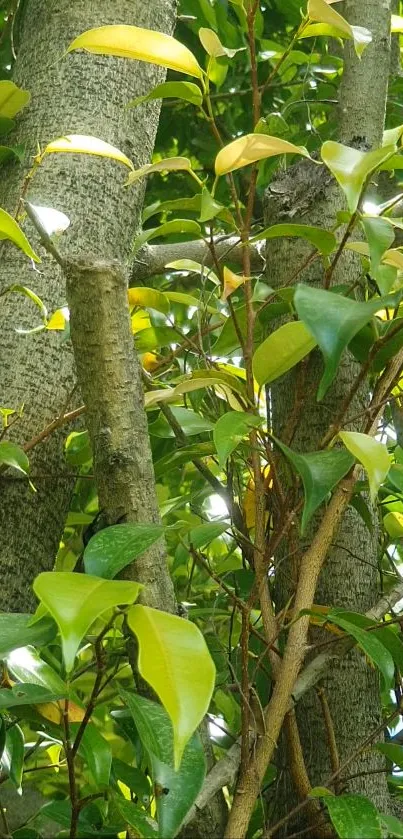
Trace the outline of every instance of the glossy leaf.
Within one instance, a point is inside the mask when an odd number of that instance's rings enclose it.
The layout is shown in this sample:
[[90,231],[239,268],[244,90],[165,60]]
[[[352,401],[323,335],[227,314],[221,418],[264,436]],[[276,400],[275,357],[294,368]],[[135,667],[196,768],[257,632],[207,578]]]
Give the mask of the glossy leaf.
[[31,625],[32,615],[28,614],[12,613],[0,613],[0,660],[4,659],[12,650],[20,648],[30,644],[38,647],[45,646],[55,638],[57,630],[56,625],[50,617],[44,617],[39,621]]
[[173,98],[180,99],[187,101],[197,106],[201,106],[203,97],[201,89],[195,84],[191,82],[179,81],[163,82],[158,85],[146,95],[137,97],[128,104],[128,107],[135,107],[143,103],[157,99]]
[[201,195],[200,209],[199,222],[204,223],[226,212],[226,209],[223,205],[216,201],[206,187],[203,187]]
[[302,360],[318,343],[302,321],[290,321],[271,333],[258,347],[253,357],[253,373],[257,383],[261,386],[268,384],[286,373]]
[[112,763],[112,778],[119,780],[125,784],[131,792],[138,796],[139,800],[148,807],[150,798],[152,792],[149,780],[145,772],[135,766],[130,765],[119,759],[114,757]]
[[152,30],[126,25],[111,25],[89,30],[77,37],[70,45],[67,53],[80,48],[96,54],[106,54],[153,63],[179,72],[199,78],[203,78],[203,72],[196,59],[189,49],[174,38],[164,33]]
[[212,29],[201,27],[198,32],[198,35],[201,43],[207,54],[214,58],[218,58],[224,56],[231,58],[237,53],[238,49],[230,49],[223,46],[217,34]]
[[5,747],[1,759],[1,764],[3,772],[10,778],[10,780],[19,792],[22,784],[24,757],[24,736],[20,727],[16,724],[7,729]]
[[0,116],[11,119],[25,107],[29,102],[31,98],[31,94],[27,91],[20,88],[11,81],[9,80],[0,80]]
[[213,438],[217,450],[220,467],[223,467],[231,453],[235,450],[244,437],[248,435],[250,429],[259,427],[263,422],[262,418],[247,413],[231,411],[224,414],[216,423],[214,427]]
[[378,811],[373,803],[368,799],[360,795],[342,795],[340,796],[327,796],[323,798],[323,802],[327,807],[331,821],[340,839],[382,839],[382,833]]
[[354,459],[350,453],[344,450],[336,449],[300,454],[293,451],[280,441],[274,438],[276,443],[301,476],[304,485],[305,501],[301,524],[301,533],[304,534],[306,527],[316,510],[347,473],[354,463]]
[[29,461],[27,456],[21,447],[14,443],[4,440],[0,442],[0,465],[6,465],[4,466],[12,467],[26,475],[29,473]]
[[[107,788],[109,784],[112,762],[112,752],[110,743],[104,738],[93,722],[86,726],[86,727],[79,746],[78,752],[85,762],[97,787],[102,789]],[[79,727],[77,723],[71,726],[72,733],[76,734]]]
[[370,265],[371,275],[377,279],[383,255],[392,245],[395,237],[393,227],[387,219],[379,217],[363,217],[362,222],[369,247],[371,261]]
[[157,524],[139,524],[123,523],[118,525],[114,525],[102,529],[91,538],[84,551],[83,559],[86,573],[105,579],[112,579],[124,568],[147,550],[164,535],[164,527]]
[[174,771],[174,742],[172,724],[164,708],[144,697],[121,690],[122,697],[132,714],[143,745],[150,752],[154,784],[167,792],[156,796],[156,804],[160,839],[171,839],[176,836],[185,817],[201,789],[204,780],[206,769],[204,753],[198,734],[193,735],[185,748],[179,771]]
[[215,171],[217,176],[224,175],[250,164],[276,155],[287,154],[298,154],[306,157],[310,157],[309,153],[306,148],[295,145],[283,139],[263,134],[250,134],[238,138],[222,148],[217,155],[215,162]]
[[55,693],[45,688],[35,684],[14,685],[11,689],[0,689],[0,711],[20,706],[35,705],[54,701],[63,698],[65,694]]
[[[213,423],[196,412],[183,408],[173,406],[171,410],[174,417],[181,427],[186,436],[192,436],[211,431],[213,428]],[[164,416],[161,413],[157,420],[149,425],[149,433],[154,436],[165,438],[174,438],[175,434],[172,428]]]
[[115,147],[100,139],[92,136],[72,134],[60,137],[48,144],[40,156],[41,160],[46,154],[57,153],[74,153],[95,155],[111,159],[126,165],[128,168],[133,169],[133,163],[125,154]]
[[346,196],[350,212],[355,212],[357,208],[365,186],[371,174],[376,171],[395,150],[395,146],[382,147],[373,151],[365,152],[341,144],[333,141],[326,141],[321,148],[321,155],[323,161],[335,177]]
[[339,432],[339,436],[346,447],[351,453],[362,465],[368,474],[371,498],[374,501],[380,487],[385,480],[390,468],[391,462],[386,445],[380,442],[369,435],[356,432]]
[[185,157],[172,157],[170,158],[166,158],[153,164],[148,164],[132,172],[129,176],[127,181],[127,185],[130,185],[136,182],[140,179],[156,172],[177,171],[190,171],[192,167],[189,159]]
[[7,657],[7,667],[13,677],[17,679],[21,683],[20,687],[25,687],[27,683],[38,686],[56,695],[63,697],[68,695],[68,689],[65,683],[56,671],[45,661],[41,657],[34,647],[29,646],[27,647],[13,650]]
[[325,290],[300,284],[297,287],[294,298],[294,304],[299,316],[316,340],[322,352],[325,362],[325,370],[318,389],[318,401],[323,398],[332,382],[336,373],[343,351],[353,338],[365,325],[375,313],[385,306],[384,298],[362,303]]
[[158,823],[153,819],[142,809],[132,801],[127,800],[122,797],[115,797],[114,802],[120,814],[128,827],[134,828],[135,832],[133,835],[142,839],[158,839],[159,835]]
[[257,241],[277,238],[280,237],[299,237],[304,239],[314,246],[318,251],[324,255],[330,255],[335,248],[337,243],[334,234],[327,230],[314,226],[299,224],[276,224],[265,229],[260,233],[253,237],[251,241]]
[[351,25],[337,12],[331,6],[326,0],[308,0],[308,15],[311,20],[327,24],[337,29],[341,36],[353,39],[356,52],[359,58],[361,56],[364,49],[372,40],[372,36],[370,31],[364,27]]
[[164,294],[156,289],[140,286],[129,288],[128,295],[129,306],[151,308],[164,314],[168,314],[170,309],[169,299]]
[[161,612],[145,606],[137,605],[130,609],[127,619],[129,627],[136,636],[139,644],[138,668],[142,676],[151,686],[168,712],[174,728],[174,757],[175,769],[179,768],[185,746],[207,712],[215,682],[215,668],[202,634],[196,625],[171,614]]
[[395,668],[393,659],[389,651],[377,636],[375,632],[366,631],[345,617],[343,613],[336,610],[331,610],[328,614],[328,620],[334,623],[354,638],[367,656],[379,670],[383,677],[386,691],[390,688],[393,681]]
[[0,207],[0,239],[7,239],[11,241],[26,254],[29,258],[33,259],[36,263],[42,262],[40,258],[34,251],[25,235],[18,224],[12,216]]
[[64,662],[67,673],[71,672],[80,643],[96,619],[103,613],[120,605],[133,603],[137,598],[141,586],[137,583],[127,581],[105,580],[98,577],[68,572],[43,572],[36,577],[33,586],[36,595],[46,607],[58,625],[61,637]]
[[374,749],[385,755],[386,758],[397,766],[401,769],[403,769],[403,746],[393,743],[386,742],[384,743],[379,743],[375,744]]

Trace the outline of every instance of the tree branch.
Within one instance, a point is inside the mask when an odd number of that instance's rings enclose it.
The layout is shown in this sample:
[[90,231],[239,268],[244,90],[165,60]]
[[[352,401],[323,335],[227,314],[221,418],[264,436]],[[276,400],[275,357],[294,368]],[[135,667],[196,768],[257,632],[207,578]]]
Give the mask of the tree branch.
[[[174,261],[185,259],[189,259],[209,267],[213,265],[212,254],[203,239],[172,244],[146,245],[137,253],[131,270],[130,285],[136,285],[140,281],[144,281],[155,275],[165,273],[166,265]],[[215,245],[215,252],[220,261],[235,262],[241,266],[243,257],[243,246],[238,237],[223,238],[218,236]],[[265,260],[260,250],[261,242],[250,243],[251,268],[254,274],[264,270]]]

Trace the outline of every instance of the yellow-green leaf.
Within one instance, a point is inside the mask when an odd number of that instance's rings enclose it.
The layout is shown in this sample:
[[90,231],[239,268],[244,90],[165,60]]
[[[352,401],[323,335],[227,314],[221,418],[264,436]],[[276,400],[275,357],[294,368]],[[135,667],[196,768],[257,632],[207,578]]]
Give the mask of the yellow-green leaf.
[[215,169],[216,175],[223,175],[258,161],[272,156],[284,154],[298,154],[306,157],[310,157],[309,153],[305,147],[295,145],[283,139],[263,134],[248,134],[233,141],[220,150],[215,161]]
[[257,349],[253,357],[253,375],[260,386],[271,382],[280,377],[303,359],[317,344],[316,340],[301,321],[292,321],[283,325],[269,336]]
[[109,158],[122,163],[133,170],[133,163],[126,155],[117,148],[102,140],[92,136],[72,134],[60,137],[48,144],[45,149],[39,157],[41,161],[46,154],[55,153],[74,153],[87,154]]
[[128,25],[110,25],[86,31],[77,37],[69,46],[67,52],[79,49],[84,49],[92,53],[112,55],[125,58],[136,59],[161,66],[199,78],[203,78],[203,72],[195,57],[189,49],[174,38],[164,33]]
[[0,80],[0,116],[11,119],[30,101],[31,95],[28,91],[21,89],[11,81],[7,80]]
[[309,0],[307,9],[310,20],[316,21],[327,24],[337,29],[341,37],[353,39],[357,55],[360,57],[365,48],[372,40],[372,36],[370,31],[364,27],[351,25],[324,0]]
[[223,273],[223,289],[221,299],[222,303],[238,288],[251,278],[247,277],[238,275],[233,272],[226,266],[224,266]]
[[128,289],[128,300],[130,306],[152,308],[164,314],[168,313],[170,309],[169,301],[165,294],[153,288],[141,287],[133,287]]
[[387,533],[390,537],[394,539],[403,537],[403,514],[396,512],[388,512],[383,519],[383,524]]
[[370,489],[371,499],[374,500],[389,471],[391,463],[386,445],[366,434],[355,432],[344,431],[339,433],[340,438],[346,447],[357,460],[362,464],[368,475]]
[[0,239],[8,239],[14,243],[18,247],[29,257],[38,263],[41,262],[40,257],[34,252],[25,235],[13,217],[4,210],[0,208]]
[[332,173],[345,193],[350,211],[355,213],[363,190],[371,174],[378,169],[385,160],[392,155],[396,147],[393,145],[366,152],[332,141],[326,141],[321,148],[321,155],[323,161]]
[[183,157],[173,157],[164,159],[153,164],[148,164],[130,173],[126,185],[130,185],[138,180],[155,172],[186,170],[188,171],[192,169],[190,159]]
[[138,583],[121,580],[106,580],[98,577],[70,572],[43,572],[37,576],[33,584],[34,592],[45,606],[58,625],[61,637],[64,662],[67,673],[71,672],[80,643],[96,619],[106,611],[124,604],[130,604],[135,601],[142,586]]
[[396,33],[403,32],[403,17],[401,16],[392,14],[391,19],[391,31],[392,33]]
[[237,53],[238,49],[230,49],[223,46],[217,34],[212,29],[201,27],[198,32],[200,41],[205,50],[211,57],[216,58],[223,56],[231,58]]
[[174,758],[175,770],[179,768],[185,746],[207,712],[215,683],[215,667],[202,634],[196,625],[179,617],[141,605],[136,605],[130,609],[127,619],[129,627],[137,637],[139,646],[138,666],[141,675],[151,686],[160,699],[171,719],[174,731]]

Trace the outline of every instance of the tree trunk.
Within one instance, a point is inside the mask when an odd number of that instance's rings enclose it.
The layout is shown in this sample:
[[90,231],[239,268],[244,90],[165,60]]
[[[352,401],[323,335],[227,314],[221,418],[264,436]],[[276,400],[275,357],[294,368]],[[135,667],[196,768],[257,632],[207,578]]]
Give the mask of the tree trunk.
[[[137,0],[95,0],[74,0],[26,0],[21,6],[16,34],[17,58],[13,75],[16,83],[32,92],[32,100],[19,119],[17,141],[26,143],[26,165],[7,164],[2,170],[0,205],[15,213],[25,174],[29,171],[38,142],[41,148],[58,136],[69,133],[94,135],[117,146],[139,166],[150,161],[160,112],[156,102],[125,111],[125,104],[134,97],[145,93],[164,78],[162,69],[132,61],[77,52],[63,57],[68,44],[79,34],[89,28],[115,23],[135,24],[168,32],[172,31],[176,0],[156,0],[151,5]],[[54,434],[32,452],[31,469],[36,492],[11,472],[1,477],[0,534],[0,572],[3,583],[0,599],[0,609],[26,611],[32,604],[30,585],[36,573],[52,567],[62,531],[74,483],[63,456],[64,430]],[[60,210],[67,214],[72,222],[59,247],[71,257],[89,251],[99,258],[128,260],[133,232],[139,224],[144,185],[125,190],[126,171],[120,164],[101,158],[63,154],[47,157],[27,189],[30,202]],[[25,299],[13,294],[2,298],[0,304],[0,406],[16,409],[24,403],[23,417],[14,427],[9,437],[23,445],[78,398],[72,396],[75,380],[70,343],[61,341],[60,333],[48,331],[22,336],[14,328],[36,324],[34,307]],[[63,276],[51,257],[39,248],[42,259],[38,272],[10,243],[4,243],[0,273],[0,290],[17,281],[35,290],[51,312],[66,301]],[[25,230],[35,243],[35,233],[28,223]]]
[[[296,716],[309,780],[312,785],[322,784],[335,768],[337,760],[343,762],[381,721],[378,675],[358,652],[353,652],[340,661],[335,661],[323,682],[322,704],[316,690],[311,690],[298,705]],[[350,45],[346,46],[344,73],[340,90],[339,125],[339,141],[365,149],[379,145],[383,129],[389,66],[390,3],[364,0],[348,0],[344,13],[351,23],[367,26],[373,34],[373,42],[359,63]],[[314,451],[343,403],[360,368],[349,353],[345,354],[335,382],[321,403],[316,402],[316,392],[323,369],[321,354],[316,350],[306,362],[276,382],[270,393],[273,432],[297,452]],[[376,516],[373,510],[374,530],[371,535],[354,508],[349,506],[321,575],[315,601],[320,604],[334,605],[363,613],[376,602],[378,585]],[[327,171],[311,164],[302,164],[294,167],[266,191],[266,223],[298,222],[332,228],[338,210],[345,209],[344,198]],[[267,244],[268,284],[278,288],[285,285],[310,252],[310,248],[299,240],[279,239]],[[314,529],[313,525],[303,545],[296,530],[282,550],[277,573],[277,604],[279,608],[287,602],[295,588],[298,570],[298,560]],[[277,800],[280,815],[287,813],[303,794],[303,781],[295,771],[295,755],[288,752],[284,734],[278,753],[279,778]],[[347,790],[365,794],[382,810],[388,810],[388,792],[384,774],[369,774],[346,783]],[[340,261],[332,282],[353,284],[362,272],[355,258],[345,253]],[[382,769],[382,760],[373,752],[368,752],[349,765],[348,774]],[[298,281],[318,286],[323,285],[323,271],[319,260],[298,275]],[[351,418],[363,410],[369,399],[368,386],[364,385],[353,400],[349,412]],[[323,695],[329,707],[337,745],[338,756],[329,744],[330,727],[325,722]],[[288,824],[285,835],[307,828],[306,811]],[[344,424],[350,430],[362,430],[362,420]],[[311,826],[311,836],[321,836],[320,830]]]

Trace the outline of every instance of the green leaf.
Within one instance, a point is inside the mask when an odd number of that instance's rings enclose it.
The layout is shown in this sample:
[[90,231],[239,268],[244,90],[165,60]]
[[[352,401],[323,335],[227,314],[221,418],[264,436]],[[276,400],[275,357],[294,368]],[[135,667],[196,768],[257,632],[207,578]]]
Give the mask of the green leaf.
[[139,648],[138,668],[142,676],[151,686],[159,698],[170,716],[174,730],[174,757],[175,769],[179,768],[185,746],[207,712],[215,682],[215,668],[202,634],[196,625],[179,617],[138,604],[130,609],[127,618],[128,626],[137,637]]
[[156,524],[137,524],[123,523],[104,528],[94,535],[89,541],[84,551],[83,557],[86,574],[90,574],[105,579],[112,579],[124,568],[147,550],[164,535],[164,527]]
[[387,759],[397,766],[401,769],[403,769],[403,746],[396,744],[387,742],[385,743],[378,743],[373,746],[373,748],[385,755]]
[[86,154],[108,158],[121,163],[133,170],[133,163],[126,155],[117,148],[106,142],[96,137],[85,135],[72,134],[63,136],[49,143],[39,157],[39,163],[47,154],[58,153],[63,153]]
[[133,603],[137,598],[141,586],[137,583],[128,581],[104,580],[98,577],[79,574],[72,572],[43,572],[36,577],[33,586],[35,594],[44,604],[58,625],[61,634],[63,655],[66,670],[69,674],[73,668],[75,659],[80,643],[95,620],[107,610],[116,608],[120,605]]
[[391,465],[390,457],[386,445],[378,441],[369,435],[356,432],[340,432],[339,436],[346,447],[352,454],[362,465],[368,474],[371,498],[373,502],[380,487],[385,480]]
[[14,725],[7,729],[5,747],[1,759],[1,764],[3,771],[10,779],[13,785],[20,791],[22,783],[24,758],[24,737],[21,729],[18,725]]
[[[171,410],[176,420],[180,425],[182,430],[186,436],[192,436],[201,434],[206,432],[210,432],[213,428],[213,423],[194,411],[188,409],[172,406]],[[175,434],[165,417],[161,413],[157,420],[149,425],[149,433],[154,436],[165,438],[174,438]]]
[[227,522],[208,522],[208,523],[200,525],[190,529],[187,535],[186,533],[185,541],[189,542],[196,550],[204,548],[217,538],[227,531],[229,526]]
[[392,245],[395,237],[393,228],[391,224],[387,219],[380,217],[363,217],[362,222],[369,247],[371,260],[370,265],[371,274],[375,280],[377,280],[381,263],[382,256]]
[[360,795],[344,795],[340,796],[327,796],[322,799],[327,808],[334,827],[340,839],[382,839],[382,832],[378,812],[374,804],[368,799]]
[[31,98],[31,93],[20,88],[11,81],[7,80],[0,80],[0,117],[12,118],[28,104]]
[[66,697],[66,692],[62,693],[55,693],[41,686],[33,684],[24,684],[22,685],[17,685],[10,689],[0,689],[0,710],[4,710],[19,706],[34,705],[55,701]]
[[121,690],[121,696],[132,713],[141,741],[150,754],[154,783],[167,792],[156,797],[158,823],[161,839],[171,839],[176,836],[187,813],[196,799],[202,787],[206,770],[204,753],[198,734],[193,735],[185,748],[179,771],[174,771],[174,741],[172,725],[168,715],[163,707],[144,697]]
[[192,446],[185,446],[172,453],[160,458],[155,462],[154,467],[155,476],[157,479],[166,475],[168,470],[187,464],[196,458],[212,456],[216,454],[215,445],[211,442],[205,442],[196,444]]
[[273,332],[258,347],[253,357],[253,374],[259,386],[270,383],[286,373],[302,360],[318,343],[302,321],[290,321]]
[[363,190],[370,177],[395,150],[395,146],[382,147],[373,151],[365,152],[341,144],[333,141],[326,141],[321,148],[321,158],[338,182],[346,196],[349,209],[352,213],[356,211],[359,201],[362,196]]
[[149,328],[142,329],[135,334],[135,345],[138,353],[149,352],[161,347],[169,346],[174,343],[178,343],[179,339],[178,332],[171,327],[147,327]]
[[[78,752],[85,762],[98,788],[105,788],[109,785],[112,762],[112,752],[110,743],[103,737],[93,722],[86,726],[81,742],[79,746]],[[79,723],[71,724],[72,733],[76,734],[79,728]]]
[[201,238],[201,229],[199,224],[195,220],[181,219],[176,219],[164,223],[156,228],[148,229],[139,234],[134,241],[133,250],[135,253],[147,242],[155,238],[184,233],[192,235],[197,238]]
[[263,423],[263,418],[246,413],[231,411],[224,414],[216,423],[214,427],[213,437],[217,452],[220,466],[223,467],[231,453],[235,450],[244,437],[249,433],[250,429],[259,427]]
[[92,53],[111,55],[148,62],[199,78],[203,78],[203,72],[196,59],[189,49],[171,36],[157,31],[126,25],[110,25],[88,30],[77,37],[69,46],[67,52],[82,48]]
[[218,216],[225,208],[225,207],[214,199],[209,191],[206,187],[203,187],[201,197],[201,202],[199,222],[204,223]]
[[327,230],[314,226],[298,224],[278,224],[267,228],[252,238],[251,241],[259,241],[265,239],[273,239],[279,237],[299,237],[305,239],[324,255],[330,255],[335,248],[337,243],[334,234]]
[[156,86],[154,89],[144,96],[140,96],[130,101],[127,107],[135,107],[142,103],[157,99],[175,98],[187,101],[199,107],[201,107],[203,97],[201,89],[194,83],[182,81],[165,82]]
[[141,839],[158,839],[159,833],[158,824],[143,810],[132,802],[121,797],[115,797],[114,800],[117,809],[127,825],[135,829],[135,836]]
[[29,644],[40,647],[48,644],[55,638],[57,631],[56,623],[49,617],[45,617],[36,623],[31,625],[32,615],[28,614],[12,613],[0,613],[0,660],[4,659],[12,650],[24,647]]
[[336,610],[332,610],[327,614],[327,619],[334,623],[354,638],[370,660],[378,667],[383,677],[385,685],[385,689],[389,689],[393,680],[395,667],[392,656],[377,636],[375,632],[366,631],[345,617],[343,613]]
[[317,397],[319,401],[324,397],[335,376],[343,351],[357,333],[362,329],[375,313],[385,306],[385,297],[364,303],[359,302],[326,290],[298,284],[294,298],[294,304],[299,316],[316,340],[322,352],[325,362],[325,370],[320,383]]
[[393,815],[378,813],[379,818],[382,826],[388,831],[387,835],[393,837],[398,837],[398,839],[403,839],[403,823]]
[[[55,695],[64,697],[69,695],[67,686],[56,671],[46,662],[42,659],[37,651],[32,647],[24,647],[26,648],[13,650],[7,657],[7,666],[12,675],[22,684],[18,687],[26,687],[29,682],[31,686],[36,685]],[[49,700],[37,700],[39,702]]]
[[153,164],[147,164],[140,168],[131,172],[126,183],[127,187],[142,178],[156,172],[173,171],[191,171],[192,169],[191,163],[189,159],[184,157],[171,157],[159,161]]
[[352,455],[347,451],[334,449],[303,454],[294,452],[277,439],[273,438],[279,447],[301,476],[304,485],[305,501],[301,524],[301,535],[305,533],[306,527],[315,511],[350,469],[354,462]]
[[112,765],[112,775],[116,780],[120,780],[129,788],[131,792],[135,794],[144,805],[148,806],[152,792],[147,775],[137,767],[128,764],[118,758],[113,758]]
[[30,258],[35,262],[39,263],[41,260],[39,256],[33,250],[27,238],[14,218],[8,213],[4,209],[0,208],[0,239],[7,239],[11,241],[19,248]]

